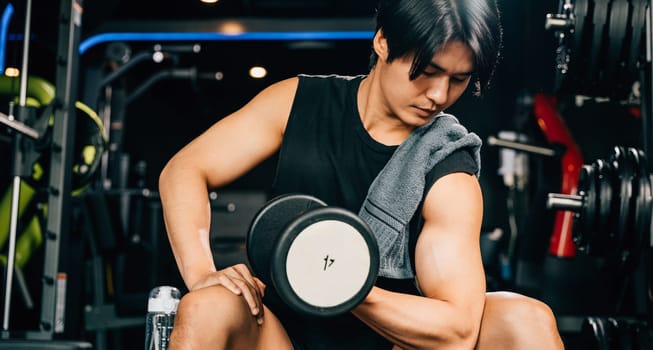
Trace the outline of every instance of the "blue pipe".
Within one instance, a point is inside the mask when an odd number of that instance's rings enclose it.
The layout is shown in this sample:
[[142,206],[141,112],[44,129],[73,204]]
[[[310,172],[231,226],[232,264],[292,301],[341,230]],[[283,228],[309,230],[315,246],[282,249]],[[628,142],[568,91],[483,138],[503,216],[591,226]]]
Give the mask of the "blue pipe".
[[8,28],[11,20],[11,18],[14,12],[14,8],[12,4],[8,3],[3,12],[2,17],[0,21],[0,73],[4,72],[5,68],[6,43],[7,43]]
[[266,41],[277,40],[281,41],[286,40],[343,40],[370,39],[374,36],[374,31],[311,31],[309,32],[253,32],[234,34],[199,32],[167,32],[145,33],[130,32],[120,33],[104,33],[95,35],[88,38],[81,42],[79,46],[79,52],[81,56],[89,49],[94,46],[105,42],[122,41],[242,41],[253,40]]

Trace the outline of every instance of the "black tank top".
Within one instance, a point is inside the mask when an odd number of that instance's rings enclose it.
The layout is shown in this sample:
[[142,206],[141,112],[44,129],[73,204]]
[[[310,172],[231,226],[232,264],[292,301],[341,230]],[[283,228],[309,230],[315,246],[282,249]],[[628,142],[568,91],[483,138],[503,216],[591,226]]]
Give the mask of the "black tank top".
[[[364,128],[357,107],[357,91],[363,76],[350,77],[333,75],[325,76],[312,76],[300,75],[298,86],[280,150],[277,170],[272,191],[273,196],[289,193],[301,193],[311,195],[321,199],[329,205],[341,207],[357,213],[366,197],[369,186],[391,157],[397,146],[388,146],[375,141]],[[308,349],[391,349],[392,345],[349,313],[335,318],[321,319],[303,317],[292,312],[279,299],[271,285],[267,287],[265,302],[281,320],[294,342]],[[426,190],[441,176],[454,172],[476,173],[477,167],[472,156],[466,151],[457,151],[436,165],[429,173],[426,180]],[[412,280],[398,280],[378,278],[376,285],[384,289],[417,295],[417,290]],[[415,243],[422,225],[421,204],[410,225],[410,252],[414,267],[414,255]]]

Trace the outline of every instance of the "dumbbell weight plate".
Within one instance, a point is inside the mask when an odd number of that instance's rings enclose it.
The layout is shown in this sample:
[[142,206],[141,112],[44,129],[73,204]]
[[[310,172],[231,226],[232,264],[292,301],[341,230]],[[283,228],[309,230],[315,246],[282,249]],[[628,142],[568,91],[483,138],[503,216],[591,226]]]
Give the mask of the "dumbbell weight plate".
[[376,242],[367,224],[358,216],[344,209],[332,207],[326,207],[312,210],[295,219],[289,224],[281,235],[273,253],[274,257],[271,262],[271,273],[274,285],[279,295],[285,303],[296,311],[311,316],[328,317],[342,314],[349,311],[363,300],[374,285],[379,267],[379,254]]
[[653,188],[650,175],[648,171],[648,168],[646,156],[642,150],[639,150],[640,154],[640,190],[638,198],[638,213],[636,217],[637,223],[636,229],[640,232],[642,249],[646,243],[648,235],[650,234],[651,220],[651,212],[653,209]]
[[616,203],[617,207],[615,226],[613,231],[615,236],[614,238],[613,249],[618,265],[623,263],[624,253],[627,253],[628,235],[628,223],[631,216],[631,201],[633,193],[633,183],[632,185],[634,165],[633,161],[627,153],[626,148],[617,146],[615,149],[613,163],[616,163],[617,174],[618,194]]
[[589,82],[595,82],[598,77],[599,69],[599,59],[600,61],[604,40],[604,34],[606,23],[608,18],[609,6],[610,0],[594,0],[593,16],[592,19],[593,28],[590,54],[589,68],[587,72],[588,74],[587,78]]
[[574,29],[572,45],[571,49],[572,51],[572,61],[577,61],[583,56],[583,52],[585,27],[586,20],[589,12],[589,7],[588,0],[576,0],[574,4]]
[[582,322],[580,335],[585,344],[589,349],[604,350],[610,350],[609,341],[609,324],[607,324],[604,318],[589,316]]
[[589,0],[576,0],[574,4],[574,29],[570,43],[570,64],[569,62],[570,72],[579,79],[582,79],[585,75],[585,69],[587,69],[587,58],[589,55],[587,52],[588,42],[586,38],[588,37],[588,33],[585,28],[587,27],[587,21],[589,13]]
[[638,69],[637,64],[641,52],[642,34],[644,31],[646,20],[646,7],[649,2],[648,0],[632,0],[632,12],[630,45],[629,47],[630,51],[628,59],[627,69],[634,72]]
[[596,224],[596,196],[595,185],[596,181],[593,167],[590,165],[583,165],[580,171],[578,186],[578,194],[583,197],[583,204],[582,209],[575,214],[573,234],[574,242],[580,250],[586,250],[588,253],[595,233]]
[[633,216],[631,230],[633,234],[632,244],[632,261],[635,265],[639,261],[639,257],[645,244],[648,231],[650,227],[650,211],[651,199],[650,178],[648,173],[646,156],[642,150],[634,149],[628,150],[638,159],[636,189],[635,187],[636,197],[633,202]]
[[598,199],[597,197],[598,207],[597,215],[598,221],[596,234],[600,237],[607,237],[609,233],[607,229],[610,215],[611,205],[613,190],[612,171],[610,165],[602,159],[597,159],[594,164],[597,177]]
[[266,284],[272,283],[270,276],[270,263],[274,248],[279,236],[288,223],[302,214],[315,208],[326,207],[326,203],[314,197],[302,194],[286,194],[274,198],[267,202],[257,213],[254,217],[250,225],[246,241],[248,259],[255,275]]
[[622,62],[623,52],[623,47],[628,29],[629,21],[629,4],[628,0],[612,0],[610,11],[610,15],[608,23],[608,35],[609,39],[608,46],[606,66],[604,67],[605,74],[604,78],[608,80],[609,85],[619,85],[617,74],[619,73],[619,67]]
[[629,147],[625,151],[630,164],[631,171],[630,190],[630,196],[628,202],[628,212],[626,216],[624,244],[623,248],[625,253],[623,257],[624,263],[625,273],[629,273],[636,265],[639,259],[640,241],[639,233],[636,229],[637,223],[637,211],[638,201],[641,183],[640,182],[640,170],[642,159],[640,159],[640,154],[637,149]]

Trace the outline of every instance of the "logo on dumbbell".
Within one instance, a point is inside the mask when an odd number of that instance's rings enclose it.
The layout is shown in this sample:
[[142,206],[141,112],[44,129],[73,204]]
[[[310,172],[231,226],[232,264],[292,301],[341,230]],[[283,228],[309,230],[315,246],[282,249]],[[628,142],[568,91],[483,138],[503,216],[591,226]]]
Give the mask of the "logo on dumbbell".
[[330,259],[328,253],[323,260],[324,260],[324,266],[323,271],[326,271],[327,268],[332,266],[335,261],[335,259]]

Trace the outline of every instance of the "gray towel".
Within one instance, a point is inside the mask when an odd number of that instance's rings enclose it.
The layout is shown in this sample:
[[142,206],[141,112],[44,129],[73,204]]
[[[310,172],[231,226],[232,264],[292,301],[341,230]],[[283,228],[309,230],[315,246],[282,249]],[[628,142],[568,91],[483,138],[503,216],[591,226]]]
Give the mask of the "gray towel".
[[453,115],[441,113],[429,123],[414,130],[411,134],[397,149],[387,164],[377,176],[369,188],[367,196],[358,214],[371,228],[378,243],[380,254],[379,276],[393,278],[413,278],[414,274],[411,267],[408,245],[409,223],[416,211],[422,199],[425,186],[425,177],[432,167],[454,151],[463,148],[470,148],[480,170],[480,148],[482,141],[476,134],[468,132]]

